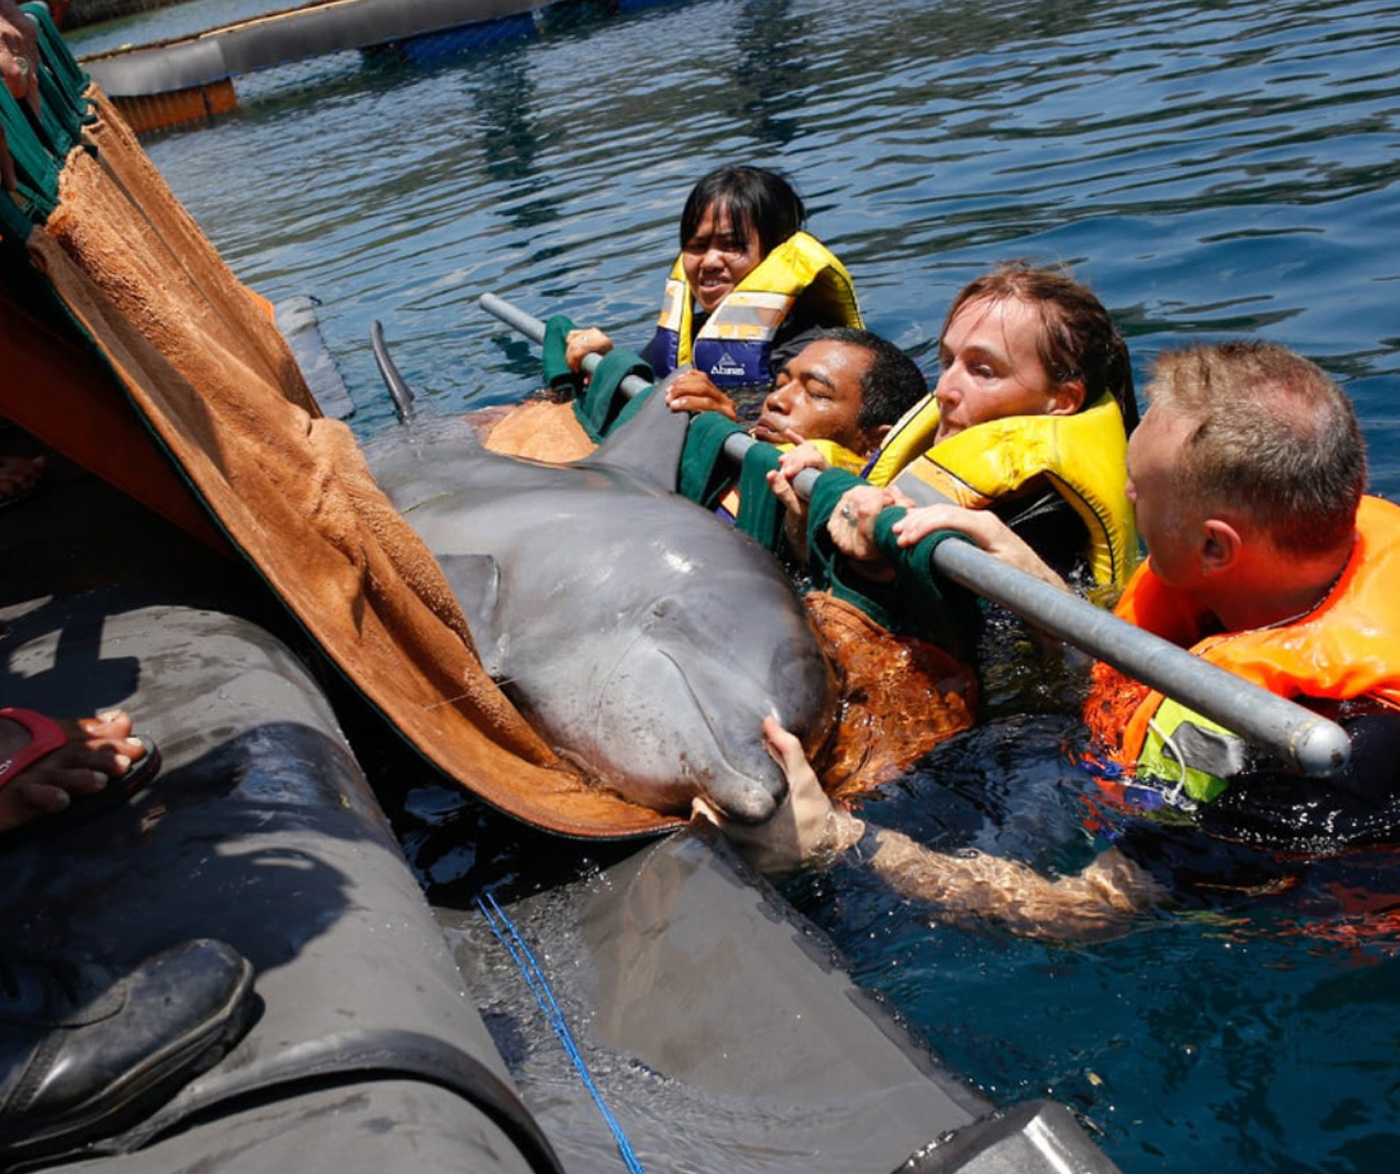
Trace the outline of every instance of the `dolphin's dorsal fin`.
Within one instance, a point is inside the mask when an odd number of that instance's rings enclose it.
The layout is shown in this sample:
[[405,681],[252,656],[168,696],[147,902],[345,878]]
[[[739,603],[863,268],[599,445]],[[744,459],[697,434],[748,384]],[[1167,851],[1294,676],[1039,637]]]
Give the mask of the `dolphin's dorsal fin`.
[[497,678],[501,675],[503,654],[502,634],[496,621],[499,601],[500,571],[496,558],[488,554],[440,555],[438,560],[461,606],[472,634],[478,659],[489,677]]
[[675,374],[655,386],[634,416],[608,436],[595,452],[575,463],[580,466],[601,466],[625,472],[640,481],[668,491],[675,491],[678,486],[681,456],[690,422],[689,413],[672,411],[666,403],[666,391]]

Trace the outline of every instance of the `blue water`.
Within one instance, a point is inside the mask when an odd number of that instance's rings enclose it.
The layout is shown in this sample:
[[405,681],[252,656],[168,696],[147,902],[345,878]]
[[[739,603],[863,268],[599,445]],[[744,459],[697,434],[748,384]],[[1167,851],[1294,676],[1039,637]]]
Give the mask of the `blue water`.
[[[359,406],[354,425],[368,437],[390,418],[366,343],[371,321],[382,319],[400,365],[434,411],[513,400],[534,386],[536,355],[475,306],[491,290],[540,315],[561,311],[640,344],[650,333],[685,191],[700,173],[722,160],[753,160],[785,168],[808,199],[813,227],[855,274],[870,324],[928,361],[943,310],[958,287],[992,262],[1011,257],[1068,262],[1112,308],[1129,340],[1140,383],[1160,349],[1189,340],[1259,335],[1305,351],[1346,383],[1365,422],[1376,492],[1400,494],[1400,212],[1396,198],[1400,167],[1400,12],[1382,0],[1245,3],[1003,0],[854,6],[842,0],[693,0],[580,24],[415,68],[343,55],[240,82],[241,110],[212,126],[151,137],[150,154],[241,277],[269,297],[318,296],[326,339]],[[860,978],[890,995],[956,1068],[1000,1102],[1051,1094],[1075,1108],[1124,1170],[1369,1171],[1400,1170],[1400,873],[1387,853],[1297,867],[1287,890],[1151,920],[1117,943],[1071,950],[931,924],[929,910],[899,903],[853,868],[813,882],[798,896],[854,957]],[[950,744],[881,804],[880,815],[949,848],[972,844],[1049,867],[1069,867],[1093,849],[1083,825],[1082,782],[1061,750],[1075,723],[1054,715],[1000,721]]]

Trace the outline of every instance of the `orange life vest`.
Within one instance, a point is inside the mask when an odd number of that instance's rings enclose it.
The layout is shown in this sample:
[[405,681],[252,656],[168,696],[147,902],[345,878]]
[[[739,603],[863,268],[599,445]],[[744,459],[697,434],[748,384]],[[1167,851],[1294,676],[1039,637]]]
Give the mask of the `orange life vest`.
[[[1367,496],[1358,511],[1356,544],[1341,577],[1323,602],[1305,616],[1285,625],[1209,635],[1214,616],[1155,576],[1150,560],[1140,567],[1122,595],[1115,614],[1283,697],[1304,701],[1366,698],[1400,711],[1400,506]],[[1095,665],[1093,686],[1085,708],[1085,720],[1101,745],[1119,764],[1141,770],[1146,760],[1158,758],[1152,743],[1164,738],[1189,747],[1194,739],[1176,737],[1185,725],[1214,745],[1205,755],[1219,760],[1222,743],[1237,737],[1103,663]],[[1173,754],[1173,762],[1181,775],[1187,794],[1203,802],[1215,797],[1229,783],[1210,762],[1193,763],[1188,755]]]

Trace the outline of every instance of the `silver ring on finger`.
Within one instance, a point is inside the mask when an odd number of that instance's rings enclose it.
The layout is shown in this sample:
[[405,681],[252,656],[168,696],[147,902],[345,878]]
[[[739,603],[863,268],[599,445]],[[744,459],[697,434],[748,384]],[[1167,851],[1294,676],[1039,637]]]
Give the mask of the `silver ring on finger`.
[[839,510],[839,514],[843,521],[854,526],[857,520],[856,514],[852,506],[848,503],[842,505]]

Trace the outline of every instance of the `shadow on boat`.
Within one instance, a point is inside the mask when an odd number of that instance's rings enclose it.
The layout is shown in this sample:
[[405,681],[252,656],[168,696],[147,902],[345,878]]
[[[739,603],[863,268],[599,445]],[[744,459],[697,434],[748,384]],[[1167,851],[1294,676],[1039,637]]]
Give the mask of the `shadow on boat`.
[[[171,1172],[214,1161],[219,1170],[474,1170],[621,1169],[613,1121],[652,1171],[725,1166],[739,1171],[887,1171],[941,1136],[912,1170],[957,1170],[973,1157],[1016,1156],[1020,1169],[1050,1168],[1042,1140],[1078,1154],[1086,1169],[1112,1170],[1063,1108],[1042,1102],[1003,1115],[947,1072],[886,1006],[857,988],[827,940],[712,838],[688,832],[640,845],[572,841],[532,831],[448,789],[324,664],[255,578],[95,479],[55,461],[46,491],[0,517],[0,549],[15,572],[0,595],[0,683],[7,703],[71,715],[120,704],[159,746],[164,767],[149,787],[94,819],[28,834],[0,850],[0,899],[13,940],[32,954],[91,957],[121,968],[183,939],[216,937],[253,962],[260,1017],[231,1053],[136,1127],[74,1155],[61,1168]],[[380,798],[395,811],[420,871],[410,869]],[[459,867],[431,877],[455,845]]]

